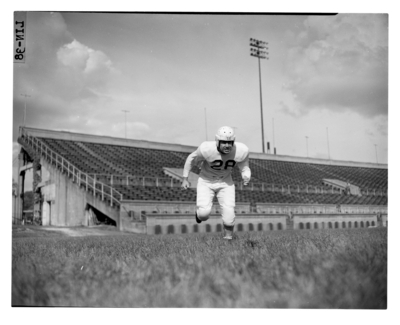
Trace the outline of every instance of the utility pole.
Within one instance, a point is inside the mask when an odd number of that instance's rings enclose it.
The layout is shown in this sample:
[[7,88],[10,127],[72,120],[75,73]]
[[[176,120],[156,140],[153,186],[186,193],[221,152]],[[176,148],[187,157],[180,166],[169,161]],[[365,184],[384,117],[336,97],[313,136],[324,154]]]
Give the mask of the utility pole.
[[208,109],[204,108],[205,114],[205,129],[206,137],[206,141],[208,141],[207,126],[207,110]]
[[375,148],[376,158],[376,162],[378,165],[378,161],[377,148],[377,144],[374,144]]
[[274,154],[276,154],[275,138],[274,123],[274,117],[272,120],[272,126],[273,138],[273,142]]
[[25,103],[24,112],[23,127],[25,127],[26,123],[26,98],[28,97],[32,97],[26,94],[21,94],[21,96],[25,97]]
[[307,154],[307,159],[308,157],[308,136],[304,137],[306,138],[306,142]]
[[127,138],[127,127],[126,114],[130,112],[127,110],[123,110],[121,111],[125,113],[125,138]]
[[267,57],[268,53],[268,52],[263,51],[268,49],[267,45],[269,43],[258,40],[251,38],[250,39],[251,52],[250,55],[258,58],[259,74],[260,97],[261,121],[262,141],[262,147],[263,153],[265,153],[264,134],[263,108],[262,105],[262,94],[261,73],[261,68],[260,59],[270,59]]
[[328,127],[326,128],[327,136],[327,141],[328,153],[328,157],[330,161],[330,155],[329,140]]

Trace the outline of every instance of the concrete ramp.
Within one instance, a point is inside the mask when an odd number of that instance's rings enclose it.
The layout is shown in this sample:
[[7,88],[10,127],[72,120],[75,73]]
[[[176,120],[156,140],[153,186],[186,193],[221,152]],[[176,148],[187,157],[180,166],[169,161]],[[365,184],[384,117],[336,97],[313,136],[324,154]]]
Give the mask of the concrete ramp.
[[[179,181],[182,181],[183,179],[183,169],[181,168],[175,168],[163,167],[163,170],[165,174]],[[190,183],[190,187],[192,188],[196,188],[197,186],[198,178],[199,176],[198,175],[191,172],[190,171],[188,179]]]
[[119,208],[115,206],[110,206],[109,201],[104,200],[98,195],[93,195],[93,191],[87,191],[85,186],[78,184],[77,180],[66,173],[61,171],[45,159],[41,159],[40,163],[42,167],[42,182],[38,185],[43,199],[42,212],[42,226],[87,226],[92,225],[92,216],[89,210],[92,207],[114,221],[118,226],[119,218]]

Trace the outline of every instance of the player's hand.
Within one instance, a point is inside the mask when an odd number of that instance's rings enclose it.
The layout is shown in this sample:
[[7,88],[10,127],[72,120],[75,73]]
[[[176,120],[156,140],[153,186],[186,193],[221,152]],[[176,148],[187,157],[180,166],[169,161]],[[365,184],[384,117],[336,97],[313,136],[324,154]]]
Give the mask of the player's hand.
[[249,184],[250,180],[251,179],[243,179],[243,185],[246,186]]
[[187,180],[183,180],[182,184],[181,185],[182,188],[186,190],[189,186],[190,188],[190,182]]

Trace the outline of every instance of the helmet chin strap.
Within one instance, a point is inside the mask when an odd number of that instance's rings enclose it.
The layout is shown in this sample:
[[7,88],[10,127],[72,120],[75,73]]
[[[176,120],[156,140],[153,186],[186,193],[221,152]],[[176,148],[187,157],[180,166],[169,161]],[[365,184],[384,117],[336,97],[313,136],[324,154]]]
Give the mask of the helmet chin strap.
[[220,143],[218,140],[218,144],[217,148],[218,152],[221,152],[219,153],[223,154],[225,153],[221,151],[220,147]]

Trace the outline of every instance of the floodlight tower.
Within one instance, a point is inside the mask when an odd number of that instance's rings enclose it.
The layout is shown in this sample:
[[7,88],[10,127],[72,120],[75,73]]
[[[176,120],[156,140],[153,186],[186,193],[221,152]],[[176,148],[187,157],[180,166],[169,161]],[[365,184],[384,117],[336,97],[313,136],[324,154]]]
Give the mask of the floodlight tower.
[[260,59],[270,59],[267,57],[268,53],[264,50],[268,50],[268,46],[267,48],[268,43],[266,42],[251,38],[250,39],[250,45],[252,48],[250,49],[251,51],[250,55],[258,58],[259,74],[260,97],[260,99],[261,119],[262,141],[262,147],[263,153],[265,153],[264,134],[264,128],[262,100],[262,93],[261,74],[261,70]]

